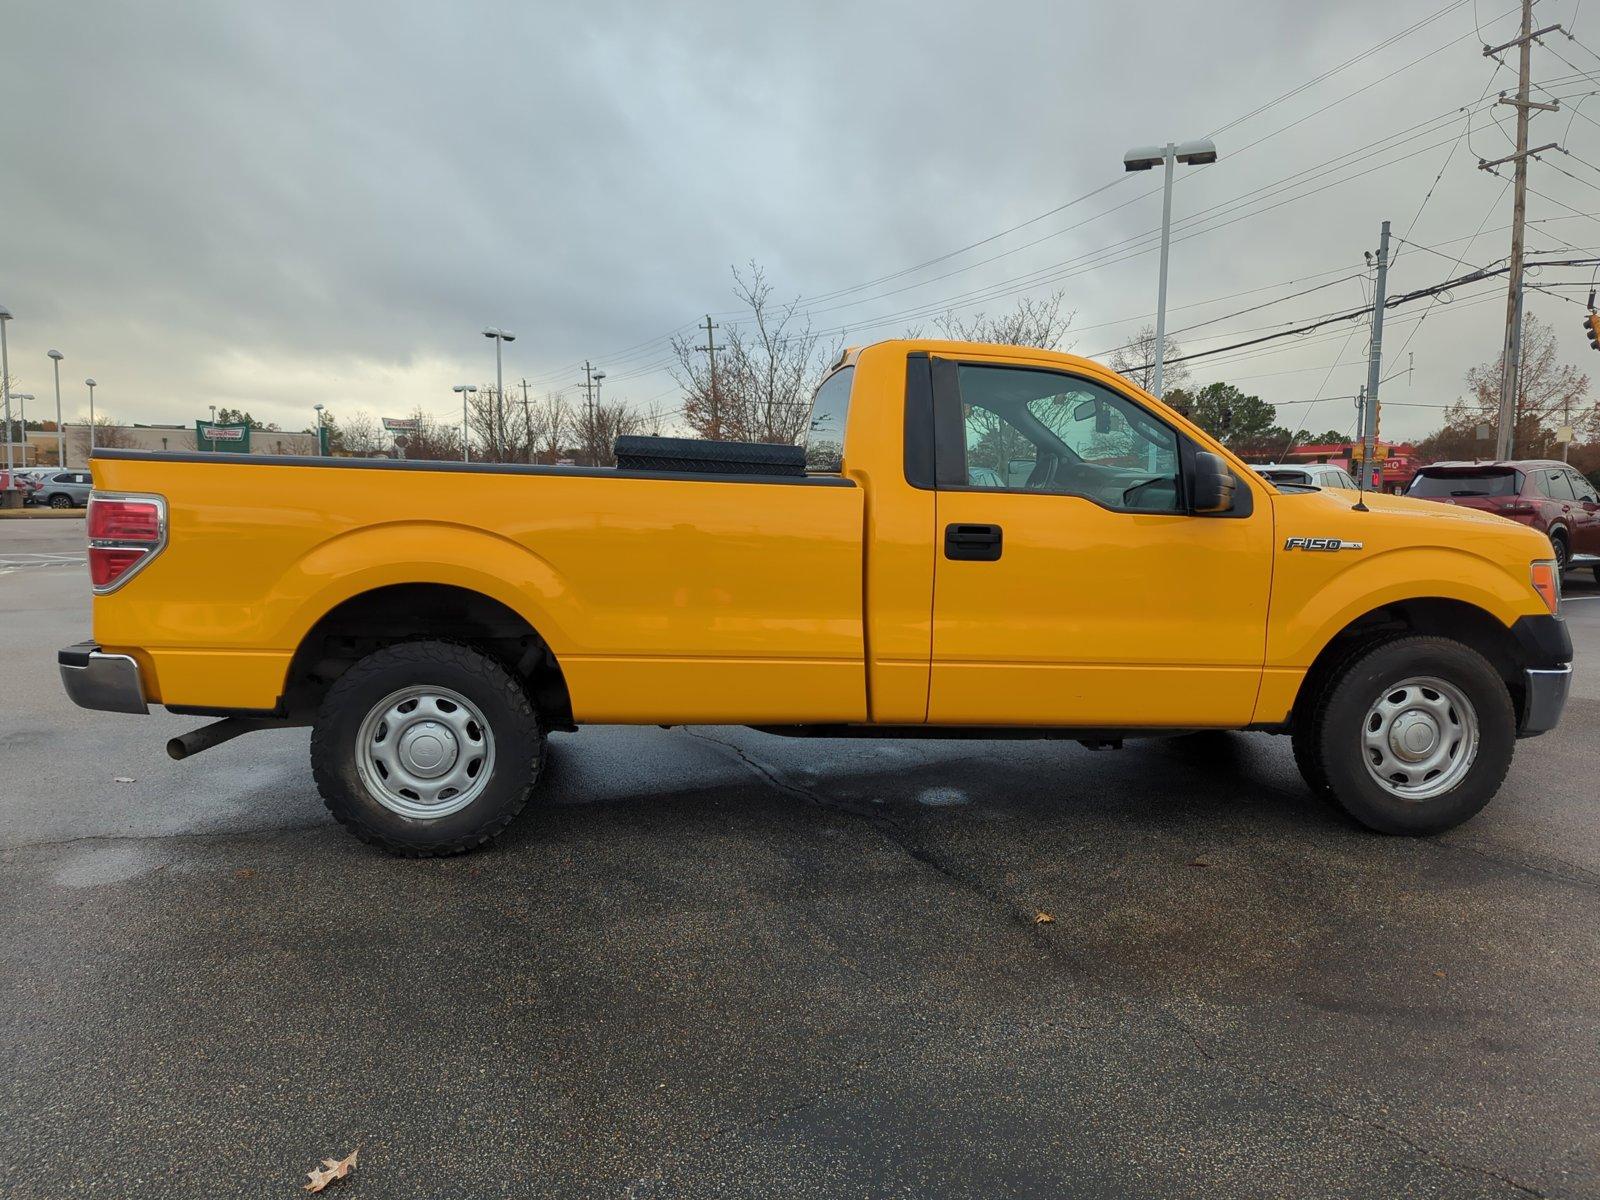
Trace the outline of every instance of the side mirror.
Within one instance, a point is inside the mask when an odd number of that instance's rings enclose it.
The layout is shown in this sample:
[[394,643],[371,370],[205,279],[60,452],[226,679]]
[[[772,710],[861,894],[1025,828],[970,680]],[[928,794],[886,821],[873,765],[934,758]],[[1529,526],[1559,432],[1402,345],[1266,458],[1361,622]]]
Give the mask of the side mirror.
[[1198,450],[1194,456],[1194,472],[1190,488],[1190,507],[1192,512],[1201,514],[1226,512],[1231,509],[1236,481],[1225,460],[1213,453]]

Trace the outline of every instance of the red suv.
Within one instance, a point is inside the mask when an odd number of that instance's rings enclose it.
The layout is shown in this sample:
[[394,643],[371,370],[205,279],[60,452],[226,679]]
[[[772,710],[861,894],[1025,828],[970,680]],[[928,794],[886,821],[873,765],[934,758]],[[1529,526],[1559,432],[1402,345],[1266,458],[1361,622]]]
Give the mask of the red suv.
[[1536,529],[1549,536],[1562,571],[1571,566],[1591,566],[1600,582],[1600,495],[1587,479],[1565,463],[1548,459],[1492,462],[1442,462],[1419,468],[1406,495],[1490,511]]

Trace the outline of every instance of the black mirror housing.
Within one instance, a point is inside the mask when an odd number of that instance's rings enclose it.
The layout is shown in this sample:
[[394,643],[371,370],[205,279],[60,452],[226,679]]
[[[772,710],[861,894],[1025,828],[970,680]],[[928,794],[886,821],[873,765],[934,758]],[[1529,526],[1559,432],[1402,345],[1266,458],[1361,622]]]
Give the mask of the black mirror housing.
[[1190,511],[1197,514],[1215,514],[1232,510],[1234,493],[1238,483],[1223,457],[1198,449],[1194,455],[1194,469],[1190,481],[1189,491]]

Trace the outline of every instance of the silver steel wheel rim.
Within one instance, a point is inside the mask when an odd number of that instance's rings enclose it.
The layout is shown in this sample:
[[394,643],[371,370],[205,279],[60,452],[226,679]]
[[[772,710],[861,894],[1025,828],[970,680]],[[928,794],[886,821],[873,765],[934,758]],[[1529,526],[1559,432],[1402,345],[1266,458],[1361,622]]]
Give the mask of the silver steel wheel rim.
[[1457,786],[1471,770],[1479,745],[1479,723],[1474,707],[1458,687],[1435,677],[1410,677],[1387,687],[1370,708],[1361,730],[1362,753],[1370,776],[1388,793],[1406,801],[1420,802],[1442,795]]
[[385,808],[413,820],[438,820],[463,810],[481,795],[492,775],[494,763],[493,734],[477,705],[456,691],[435,685],[417,685],[396,691],[374,705],[363,719],[357,736],[356,755],[359,773],[370,795]]

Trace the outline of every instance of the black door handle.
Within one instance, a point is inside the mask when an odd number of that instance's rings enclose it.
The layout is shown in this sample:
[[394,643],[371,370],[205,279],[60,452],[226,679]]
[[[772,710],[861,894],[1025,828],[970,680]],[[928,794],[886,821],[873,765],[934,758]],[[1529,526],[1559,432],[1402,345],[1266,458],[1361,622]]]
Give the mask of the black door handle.
[[945,557],[954,560],[983,561],[998,561],[1002,555],[1003,536],[1001,526],[986,524],[953,524],[947,525],[945,532]]

